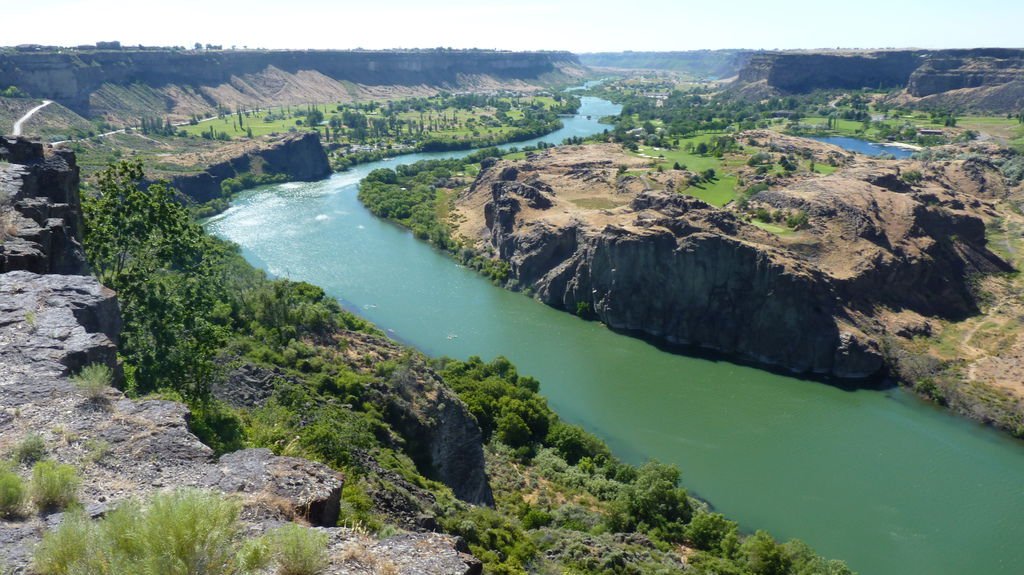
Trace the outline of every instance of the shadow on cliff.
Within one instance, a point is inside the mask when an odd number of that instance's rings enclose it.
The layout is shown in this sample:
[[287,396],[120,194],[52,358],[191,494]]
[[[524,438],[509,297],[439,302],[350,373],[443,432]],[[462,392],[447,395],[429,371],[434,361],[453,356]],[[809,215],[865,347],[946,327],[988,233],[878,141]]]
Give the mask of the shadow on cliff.
[[868,378],[852,379],[839,378],[825,374],[791,371],[781,366],[763,363],[697,345],[671,343],[639,330],[618,329],[602,324],[612,332],[642,341],[664,352],[717,363],[724,363],[747,367],[786,377],[825,384],[844,391],[853,392],[861,390],[884,390],[896,388],[898,384],[891,375],[887,366],[876,374]]

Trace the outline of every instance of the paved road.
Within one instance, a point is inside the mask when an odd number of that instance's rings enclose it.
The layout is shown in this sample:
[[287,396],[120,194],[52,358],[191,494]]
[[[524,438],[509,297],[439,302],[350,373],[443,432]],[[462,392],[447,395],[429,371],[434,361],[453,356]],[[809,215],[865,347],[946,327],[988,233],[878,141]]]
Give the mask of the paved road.
[[25,122],[30,119],[33,115],[53,102],[48,100],[43,100],[42,104],[30,110],[13,124],[13,136],[20,136],[22,133],[22,127]]

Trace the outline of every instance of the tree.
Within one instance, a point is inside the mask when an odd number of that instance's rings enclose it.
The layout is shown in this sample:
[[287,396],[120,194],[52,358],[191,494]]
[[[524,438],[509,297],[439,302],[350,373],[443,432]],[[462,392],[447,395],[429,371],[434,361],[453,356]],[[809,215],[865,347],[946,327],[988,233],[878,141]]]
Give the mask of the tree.
[[118,292],[123,324],[120,353],[124,360],[129,389],[142,392],[168,387],[191,397],[204,397],[213,369],[212,358],[223,338],[224,331],[215,319],[222,290],[213,273],[213,262],[221,253],[175,198],[173,190],[161,182],[142,188],[143,170],[139,161],[122,161],[100,172],[97,195],[83,199],[86,255],[101,282]]
[[745,556],[749,570],[756,575],[785,575],[789,572],[792,562],[784,550],[767,532],[760,530],[743,542],[740,552]]
[[720,551],[723,542],[729,534],[737,534],[738,528],[737,523],[727,520],[722,514],[700,511],[695,514],[685,530],[685,537],[690,544],[698,549],[715,552]]

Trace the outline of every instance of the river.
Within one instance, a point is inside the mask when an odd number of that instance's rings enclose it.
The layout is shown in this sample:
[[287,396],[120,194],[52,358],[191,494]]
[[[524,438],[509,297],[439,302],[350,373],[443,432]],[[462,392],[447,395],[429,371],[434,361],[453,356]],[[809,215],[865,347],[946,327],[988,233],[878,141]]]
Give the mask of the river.
[[[245,192],[207,225],[211,232],[240,244],[248,261],[274,275],[314,283],[397,338],[433,355],[507,357],[524,373],[540,379],[543,393],[561,416],[603,437],[620,457],[636,464],[650,457],[680,465],[685,486],[749,530],[765,528],[780,538],[800,537],[824,555],[842,559],[863,575],[1018,574],[1024,572],[1024,547],[1018,539],[1024,515],[1024,453],[1021,443],[980,425],[939,410],[898,389],[851,391],[725,362],[673,354],[499,288],[391,223],[373,217],[356,199],[358,181],[373,169],[456,153],[416,154],[360,166],[316,183],[289,183]],[[565,120],[565,128],[541,140],[551,142],[604,129],[596,119],[618,111],[606,101],[585,97],[579,116]]]

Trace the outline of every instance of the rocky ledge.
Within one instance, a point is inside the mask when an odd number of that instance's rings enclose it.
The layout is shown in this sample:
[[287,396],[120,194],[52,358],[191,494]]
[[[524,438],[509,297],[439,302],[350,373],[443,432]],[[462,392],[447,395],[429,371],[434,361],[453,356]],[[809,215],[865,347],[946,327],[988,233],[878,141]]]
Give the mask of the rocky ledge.
[[87,267],[80,243],[81,217],[78,198],[79,173],[73,152],[45,147],[40,143],[20,138],[0,138],[0,273],[15,270],[26,270],[38,273],[85,274]]

